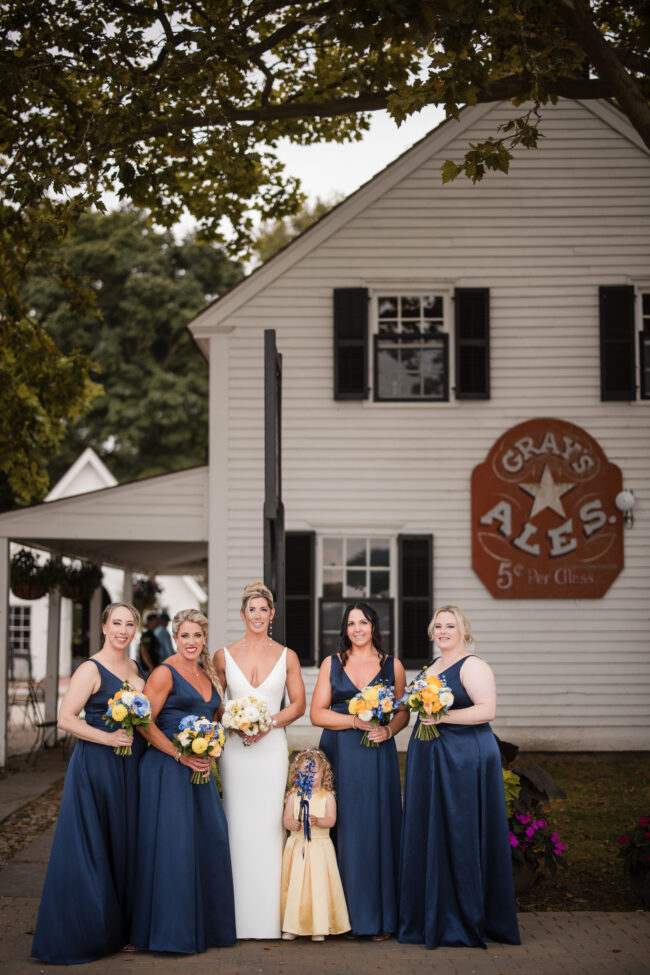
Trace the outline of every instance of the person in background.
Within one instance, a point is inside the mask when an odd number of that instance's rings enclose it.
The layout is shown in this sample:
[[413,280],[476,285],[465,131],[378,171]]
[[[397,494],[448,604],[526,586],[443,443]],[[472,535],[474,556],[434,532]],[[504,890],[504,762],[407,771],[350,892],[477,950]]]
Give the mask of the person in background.
[[176,652],[171,636],[167,628],[170,621],[169,615],[165,612],[161,612],[158,617],[158,626],[154,629],[154,634],[158,641],[159,645],[160,662],[168,658]]
[[159,623],[159,616],[155,613],[149,613],[146,618],[146,626],[140,641],[138,654],[140,664],[147,674],[149,673],[159,665],[161,657],[160,650],[160,644],[155,634],[155,631]]

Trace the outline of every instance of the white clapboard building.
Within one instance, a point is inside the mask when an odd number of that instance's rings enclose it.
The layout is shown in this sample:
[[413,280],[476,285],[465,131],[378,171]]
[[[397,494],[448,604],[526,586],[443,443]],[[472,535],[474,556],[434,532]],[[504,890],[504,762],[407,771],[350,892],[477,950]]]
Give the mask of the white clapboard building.
[[264,330],[274,329],[282,363],[282,487],[286,526],[287,641],[299,653],[310,688],[320,659],[334,649],[343,606],[353,598],[369,598],[382,617],[387,644],[413,672],[431,656],[425,628],[434,606],[458,603],[470,617],[479,651],[495,670],[500,694],[495,731],[524,748],[589,750],[650,748],[650,155],[624,117],[608,102],[560,101],[543,109],[543,137],[538,151],[518,151],[508,174],[490,173],[477,185],[462,178],[443,186],[439,167],[497,130],[511,116],[512,106],[493,103],[465,109],[458,120],[443,124],[189,323],[210,364],[210,466],[0,515],[0,539],[35,540],[53,550],[105,553],[104,561],[138,568],[140,538],[154,536],[160,561],[185,571],[208,558],[210,639],[214,647],[241,635],[239,607],[243,585],[262,576],[264,473]]

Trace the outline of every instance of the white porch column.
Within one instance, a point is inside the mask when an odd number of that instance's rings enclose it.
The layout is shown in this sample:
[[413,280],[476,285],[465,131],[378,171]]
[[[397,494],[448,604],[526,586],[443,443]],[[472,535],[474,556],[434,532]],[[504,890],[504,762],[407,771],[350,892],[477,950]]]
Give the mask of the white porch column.
[[133,573],[129,570],[125,570],[124,573],[123,587],[122,600],[127,603],[133,604]]
[[209,361],[210,365],[209,458],[208,543],[208,616],[211,622],[211,631],[227,640],[228,582],[227,564],[228,552],[228,447],[229,407],[228,384],[228,332],[220,332],[210,336]]
[[8,698],[9,628],[9,539],[5,537],[0,537],[0,769],[6,765],[7,753]]
[[[56,721],[58,714],[59,660],[60,640],[61,595],[58,588],[54,588],[48,595],[48,617],[45,692],[45,721]],[[47,746],[55,745],[56,739],[56,729],[52,728],[46,731],[44,741]]]
[[102,589],[100,585],[94,592],[90,600],[89,629],[89,656],[101,650],[102,642],[101,618],[102,610]]

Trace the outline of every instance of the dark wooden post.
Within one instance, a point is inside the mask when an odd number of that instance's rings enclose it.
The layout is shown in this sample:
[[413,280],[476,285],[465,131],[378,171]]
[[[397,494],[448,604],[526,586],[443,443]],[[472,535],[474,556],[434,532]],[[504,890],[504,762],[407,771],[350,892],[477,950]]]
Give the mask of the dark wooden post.
[[264,512],[264,581],[274,594],[276,611],[273,623],[273,638],[282,644],[285,640],[285,546],[284,507],[282,501],[281,476],[281,405],[282,383],[282,355],[277,351],[275,330],[268,329],[264,331],[265,377],[265,489]]

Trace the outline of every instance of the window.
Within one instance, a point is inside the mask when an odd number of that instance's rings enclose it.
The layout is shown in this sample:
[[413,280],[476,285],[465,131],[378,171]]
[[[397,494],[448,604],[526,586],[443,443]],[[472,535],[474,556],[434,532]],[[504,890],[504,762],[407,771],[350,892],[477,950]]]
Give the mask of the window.
[[321,551],[322,597],[320,601],[319,640],[321,658],[336,652],[338,647],[341,621],[344,609],[353,600],[367,601],[378,613],[384,646],[388,650],[392,650],[394,644],[391,563],[391,540],[387,537],[340,537],[324,536],[321,540]]
[[629,401],[636,399],[635,374],[634,323],[634,287],[626,286],[603,286],[599,288],[601,396],[601,401]]
[[[489,293],[488,288],[457,288],[453,295],[429,289],[415,290],[388,289],[377,292],[371,297],[367,288],[344,288],[334,290],[334,398],[338,400],[365,400],[369,398],[369,371],[373,374],[373,399],[380,402],[444,402],[450,399],[450,345],[453,336],[454,383],[453,392],[456,399],[488,399],[490,394]],[[372,364],[368,362],[369,330],[375,334]]]
[[641,380],[640,387],[641,392],[640,394],[642,399],[650,399],[650,292],[642,293],[642,318],[641,329],[639,337],[640,355],[640,376]]
[[449,396],[448,369],[448,335],[444,332],[443,295],[393,295],[377,296],[377,332],[375,336],[375,367],[374,390],[376,400],[447,400]]
[[10,663],[10,680],[32,680],[31,663],[31,607],[27,606],[10,606],[9,631]]

